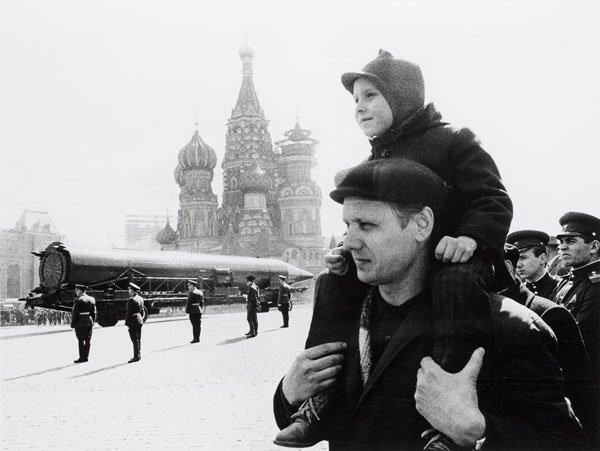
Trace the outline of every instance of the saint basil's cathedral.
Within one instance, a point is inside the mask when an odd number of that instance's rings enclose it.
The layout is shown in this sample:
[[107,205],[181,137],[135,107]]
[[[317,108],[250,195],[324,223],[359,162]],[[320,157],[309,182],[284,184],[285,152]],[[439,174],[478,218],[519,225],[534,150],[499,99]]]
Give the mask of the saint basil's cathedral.
[[311,169],[315,164],[314,154],[317,143],[309,130],[303,129],[297,120],[294,127],[284,133],[284,138],[273,143],[268,128],[268,121],[261,107],[254,87],[252,67],[254,52],[247,44],[238,51],[242,62],[242,82],[237,101],[228,120],[224,158],[221,167],[223,171],[223,187],[222,205],[218,206],[218,200],[212,189],[212,182],[217,160],[215,150],[203,141],[197,129],[188,144],[179,151],[174,177],[180,188],[177,231],[168,222],[156,238],[162,250],[168,250],[278,258],[316,274],[323,268],[324,240],[321,234],[320,210],[322,198],[321,190],[311,177]]

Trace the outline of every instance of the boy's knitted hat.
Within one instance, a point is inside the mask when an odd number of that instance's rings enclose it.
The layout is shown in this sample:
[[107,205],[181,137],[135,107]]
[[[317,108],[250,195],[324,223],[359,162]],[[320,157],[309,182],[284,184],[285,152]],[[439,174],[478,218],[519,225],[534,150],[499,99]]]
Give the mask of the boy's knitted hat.
[[419,66],[408,61],[394,58],[392,54],[384,50],[380,49],[377,57],[366,65],[361,72],[352,72],[344,73],[341,77],[342,84],[352,94],[354,83],[358,78],[364,77],[373,83],[382,94],[392,110],[394,120],[393,127],[400,124],[424,105],[424,80]]

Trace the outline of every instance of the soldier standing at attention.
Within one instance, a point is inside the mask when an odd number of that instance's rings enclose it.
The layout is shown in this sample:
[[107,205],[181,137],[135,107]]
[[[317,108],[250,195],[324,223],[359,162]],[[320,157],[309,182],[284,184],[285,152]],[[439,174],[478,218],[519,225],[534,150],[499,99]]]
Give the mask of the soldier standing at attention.
[[138,293],[140,287],[130,281],[128,288],[130,297],[127,303],[127,308],[125,322],[129,330],[129,335],[133,345],[133,357],[127,362],[131,363],[141,360],[141,333],[143,322],[143,298]]
[[79,358],[73,363],[82,363],[88,361],[93,327],[96,317],[96,312],[95,299],[85,293],[87,286],[77,284],[75,288],[76,296],[74,303],[72,312],[71,327],[75,329],[76,336],[78,340]]
[[203,292],[197,288],[197,281],[192,279],[188,280],[188,299],[186,305],[186,312],[189,316],[193,331],[193,340],[189,343],[198,343],[201,330],[201,322],[202,310],[204,306],[203,297]]
[[280,328],[285,328],[289,327],[289,323],[290,291],[291,293],[290,287],[286,282],[286,276],[279,275],[280,286],[278,296],[278,307],[282,314],[283,318],[283,324]]
[[600,449],[600,219],[588,214],[576,212],[568,212],[561,217],[559,221],[563,231],[557,235],[559,256],[564,266],[570,268],[570,272],[557,286],[552,299],[557,303],[566,307],[573,315],[580,329],[590,359],[591,369],[588,379],[589,393],[587,397],[589,401],[585,409],[578,411],[578,415],[594,449]]
[[247,320],[249,324],[249,331],[246,335],[247,338],[251,338],[256,336],[257,334],[258,327],[257,310],[259,302],[259,290],[257,286],[254,282],[255,280],[255,276],[249,275],[246,278],[246,283],[248,287],[247,302],[246,306],[247,310]]
[[548,256],[547,248],[550,238],[545,232],[533,230],[522,230],[511,233],[507,237],[507,242],[517,248],[519,252],[519,259],[515,269],[519,277],[523,279],[527,288],[535,294],[549,300],[552,293],[558,284],[558,280],[549,274],[547,270]]

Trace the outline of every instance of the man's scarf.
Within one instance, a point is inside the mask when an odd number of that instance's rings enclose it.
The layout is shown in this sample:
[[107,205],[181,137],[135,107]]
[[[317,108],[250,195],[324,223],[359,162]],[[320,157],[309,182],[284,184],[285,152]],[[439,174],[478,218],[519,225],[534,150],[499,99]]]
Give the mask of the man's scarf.
[[370,290],[363,300],[359,325],[359,347],[360,363],[363,385],[366,385],[368,379],[371,373],[372,367],[372,353],[371,330],[371,321],[372,315],[371,313],[373,301],[372,290]]

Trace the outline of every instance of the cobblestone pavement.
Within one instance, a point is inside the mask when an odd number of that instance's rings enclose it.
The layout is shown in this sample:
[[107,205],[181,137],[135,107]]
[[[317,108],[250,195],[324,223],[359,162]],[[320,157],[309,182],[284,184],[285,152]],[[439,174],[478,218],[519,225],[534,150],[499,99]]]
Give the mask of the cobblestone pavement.
[[[0,375],[2,382],[0,390],[0,448],[5,449],[214,449],[283,450],[271,443],[277,430],[272,414],[272,392],[294,357],[302,350],[310,319],[311,304],[296,305],[291,313],[290,328],[280,329],[282,318],[276,310],[259,315],[259,336],[252,339],[244,338],[248,328],[244,313],[233,313],[205,315],[202,322],[201,344],[190,344],[191,326],[187,319],[164,321],[149,320],[142,331],[142,361],[131,364],[126,363],[133,353],[126,327],[121,323],[111,328],[94,328],[89,363],[72,364],[78,350],[74,333],[64,328],[62,333],[56,327],[40,328],[29,326],[23,329],[2,330],[0,345]],[[314,450],[328,449],[323,441]]]

